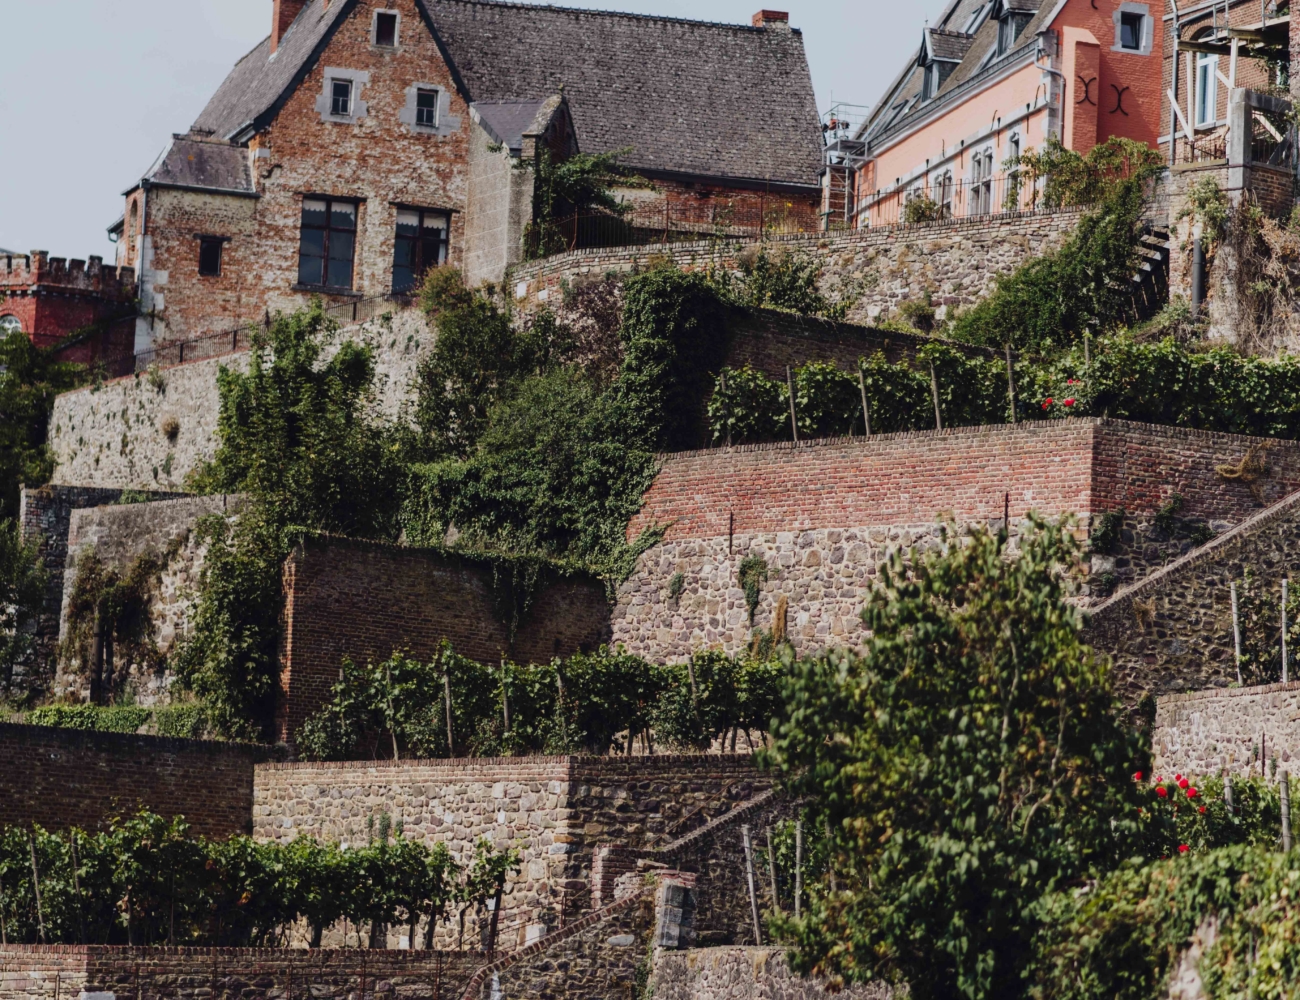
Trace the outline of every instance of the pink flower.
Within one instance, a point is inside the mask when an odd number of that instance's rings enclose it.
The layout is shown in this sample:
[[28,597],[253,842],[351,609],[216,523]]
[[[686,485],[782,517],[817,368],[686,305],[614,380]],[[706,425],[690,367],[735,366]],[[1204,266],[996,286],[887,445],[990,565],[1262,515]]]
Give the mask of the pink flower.
[[1076,384],[1076,380],[1075,380],[1071,378],[1067,380],[1067,385],[1072,385]]

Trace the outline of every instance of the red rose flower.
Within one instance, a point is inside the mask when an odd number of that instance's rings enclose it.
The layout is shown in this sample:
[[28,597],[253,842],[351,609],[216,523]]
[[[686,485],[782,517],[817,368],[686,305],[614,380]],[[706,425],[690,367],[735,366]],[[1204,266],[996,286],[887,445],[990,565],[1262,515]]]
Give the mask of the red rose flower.
[[1143,779],[1143,772],[1139,771],[1134,774],[1133,779],[1139,782]]
[[1197,797],[1198,793],[1197,789],[1194,787],[1189,787],[1186,792],[1188,798],[1193,798]]
[[1180,854],[1187,853],[1190,849],[1188,845],[1183,844],[1178,847]]
[[1200,806],[1199,809],[1199,813],[1204,814],[1206,811],[1206,807],[1204,806]]
[[1180,778],[1177,782],[1179,789],[1188,789],[1190,782],[1185,778]]
[[1047,408],[1054,403],[1054,399],[1052,397],[1048,397],[1043,404],[1043,408]]
[[1073,385],[1075,384],[1075,380],[1071,378],[1071,379],[1066,380],[1068,385]]
[[1167,797],[1168,791],[1162,786],[1156,787],[1156,793],[1159,797],[1163,798]]
[[1075,404],[1076,400],[1074,398],[1070,398],[1063,401],[1063,405],[1067,407],[1071,407]]

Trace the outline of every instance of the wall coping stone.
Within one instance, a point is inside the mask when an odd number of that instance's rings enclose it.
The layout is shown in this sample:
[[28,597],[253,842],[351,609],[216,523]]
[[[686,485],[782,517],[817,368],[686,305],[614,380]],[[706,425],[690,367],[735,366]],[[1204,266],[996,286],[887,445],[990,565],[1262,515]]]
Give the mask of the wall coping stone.
[[666,754],[626,756],[620,755],[578,755],[463,758],[391,759],[331,762],[299,761],[258,764],[259,771],[356,770],[394,770],[435,767],[449,770],[517,766],[538,766],[555,765],[559,767],[617,765],[632,764],[631,770],[642,771],[649,764],[666,767],[684,764],[736,765],[754,762],[755,754]]
[[1214,700],[1222,698],[1243,698],[1295,691],[1300,691],[1300,681],[1293,681],[1286,683],[1276,683],[1246,687],[1233,687],[1213,688],[1188,692],[1179,692],[1160,696],[1160,701],[1172,704]]
[[946,427],[941,430],[917,430],[875,434],[868,438],[861,436],[845,436],[814,439],[801,439],[798,443],[784,441],[722,446],[659,454],[660,461],[671,461],[722,454],[741,454],[808,450],[852,445],[863,448],[869,445],[898,441],[939,439],[947,437],[978,437],[1001,436],[1022,433],[1050,434],[1064,428],[1106,427],[1139,429],[1173,439],[1236,440],[1253,443],[1280,439],[1262,438],[1245,435],[1124,420],[1110,417],[1068,417],[1045,420],[1022,421],[1015,424],[993,424],[953,427]]
[[272,745],[230,741],[193,739],[145,734],[136,734],[12,723],[0,723],[0,732],[26,737],[33,743],[46,743],[55,738],[71,747],[83,747],[89,744],[116,744],[120,746],[130,744],[155,754],[204,752],[214,755],[225,755],[235,752],[261,756],[270,756],[278,752]]

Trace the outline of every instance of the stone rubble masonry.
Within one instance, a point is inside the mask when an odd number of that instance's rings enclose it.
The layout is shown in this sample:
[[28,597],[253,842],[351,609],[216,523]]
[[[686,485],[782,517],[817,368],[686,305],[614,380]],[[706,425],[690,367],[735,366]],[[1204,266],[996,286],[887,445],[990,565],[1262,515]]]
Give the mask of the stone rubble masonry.
[[384,1000],[448,1000],[457,996],[486,957],[474,952],[439,952],[418,950],[223,948],[106,946],[102,945],[9,945],[0,947],[0,1000],[62,1000],[95,994],[142,1000],[212,1000],[216,996],[246,1000],[288,1000],[293,997],[346,1000],[369,994]]
[[[1010,272],[1026,260],[1064,241],[1077,225],[1079,212],[1043,212],[872,228],[843,233],[775,237],[761,244],[772,250],[784,248],[812,256],[821,266],[817,287],[834,302],[850,302],[848,320],[867,324],[887,317],[904,301],[920,300],[928,291],[935,307],[949,309],[972,304],[990,292],[995,276]],[[704,240],[663,246],[572,251],[512,268],[506,282],[522,305],[532,308],[559,295],[567,286],[603,278],[607,274],[643,269],[657,260],[668,260],[683,270],[719,269],[738,274],[740,257],[758,243]]]
[[[672,841],[697,822],[722,815],[771,786],[749,756],[661,756],[641,757],[535,757],[490,759],[269,764],[257,767],[254,784],[254,837],[286,843],[302,833],[324,841],[363,843],[383,812],[401,824],[405,836],[429,843],[445,842],[458,860],[468,860],[481,837],[500,848],[515,846],[521,853],[522,870],[506,885],[499,942],[504,949],[525,945],[530,928],[551,931],[578,912],[588,910],[593,860],[599,843],[619,842],[635,850]],[[486,927],[471,913],[465,940],[477,940]]]
[[76,826],[92,831],[112,815],[133,813],[140,806],[166,816],[183,815],[196,833],[216,837],[249,832],[254,794],[254,765],[270,756],[267,748],[250,745],[7,724],[0,724],[0,772],[6,776],[0,784],[0,815],[6,825],[38,824],[50,830]]
[[[198,520],[204,516],[233,514],[241,501],[238,496],[213,495],[142,503],[120,504],[74,510],[71,514],[64,571],[59,633],[61,640],[69,636],[68,608],[77,577],[79,560],[93,552],[105,566],[126,574],[137,559],[146,555],[164,562],[150,605],[154,642],[164,661],[180,635],[184,634],[197,599],[206,549],[193,532]],[[165,700],[173,675],[148,663],[115,664],[115,677],[125,677],[140,704],[154,704]],[[55,679],[55,692],[79,702],[88,698],[88,673],[65,661],[60,663]]]
[[[189,474],[214,456],[219,442],[217,434],[220,403],[216,376],[222,367],[246,372],[250,357],[247,350],[148,372],[143,372],[58,395],[50,423],[50,446],[56,461],[54,483],[151,490],[181,490]],[[422,311],[404,308],[363,324],[341,328],[325,339],[324,356],[328,359],[347,339],[369,344],[376,354],[376,412],[391,420],[401,416],[419,362],[434,344]]]
[[1198,550],[1178,559],[1099,605],[1093,613],[1088,631],[1089,642],[1113,659],[1121,692],[1133,703],[1148,694],[1158,695],[1225,687],[1236,681],[1230,586],[1235,581],[1241,587],[1248,572],[1272,593],[1280,594],[1280,582],[1285,576],[1295,581],[1300,575],[1300,557],[1295,544],[1300,524],[1300,493],[1293,494],[1238,525]]
[[291,741],[298,728],[328,700],[344,659],[381,661],[402,650],[421,660],[431,660],[445,639],[462,655],[487,663],[506,657],[523,662],[549,662],[552,658],[596,649],[608,639],[609,603],[604,583],[593,576],[544,569],[529,604],[512,632],[500,610],[511,602],[498,599],[497,572],[489,562],[466,555],[339,538],[306,540],[287,560],[284,570],[285,607],[281,651],[280,739]]
[[[1114,573],[1118,580],[1136,579],[1187,551],[1191,542],[1164,534],[1153,517],[1175,492],[1184,499],[1180,517],[1205,522],[1219,532],[1251,516],[1260,506],[1246,484],[1221,477],[1218,467],[1237,465],[1258,439],[1095,418],[780,444],[746,446],[667,455],[640,514],[629,524],[629,539],[654,526],[667,526],[664,541],[642,555],[632,576],[620,588],[612,623],[613,641],[654,660],[675,660],[716,645],[731,653],[745,648],[752,639],[745,599],[737,578],[739,564],[750,553],[762,554],[770,566],[753,627],[770,630],[778,596],[786,597],[788,635],[801,652],[856,643],[865,635],[858,616],[882,563],[896,550],[940,546],[945,517],[963,529],[977,525],[1000,528],[1008,493],[1013,546],[1029,512],[1050,518],[1076,514],[1084,538],[1093,516],[1123,508],[1128,514],[1117,552],[1091,557],[1093,573]],[[1300,489],[1300,446],[1293,442],[1269,442],[1269,477],[1256,484],[1269,501]],[[671,579],[681,572],[685,585],[678,599],[670,596]]]
[[[1279,770],[1295,774],[1300,751],[1300,682],[1188,692],[1158,698],[1153,763],[1156,773],[1179,773],[1195,776],[1218,776],[1226,772],[1241,776],[1258,775],[1262,764],[1277,759]],[[1266,759],[1260,760],[1261,749]]]
[[[824,981],[799,977],[790,970],[784,947],[745,947],[704,948],[681,951],[659,950],[655,952],[651,985],[655,1000],[822,1000],[830,989]],[[895,994],[886,983],[850,985],[837,994],[847,1000],[889,1000]]]
[[[46,572],[46,590],[36,625],[37,654],[31,662],[20,665],[12,679],[17,687],[34,690],[48,684],[53,678],[37,671],[39,665],[52,665],[54,651],[59,635],[65,568],[68,556],[68,541],[73,511],[117,503],[123,490],[118,487],[48,485],[40,488],[25,488],[21,491],[19,521],[24,541],[36,543],[38,556]],[[177,494],[154,492],[150,496],[161,499],[171,498]]]

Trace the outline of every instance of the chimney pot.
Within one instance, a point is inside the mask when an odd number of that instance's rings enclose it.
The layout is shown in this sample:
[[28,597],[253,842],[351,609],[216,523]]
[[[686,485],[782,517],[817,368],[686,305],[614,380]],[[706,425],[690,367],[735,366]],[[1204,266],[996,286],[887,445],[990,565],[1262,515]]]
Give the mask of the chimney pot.
[[788,12],[764,9],[754,14],[752,20],[752,26],[761,28],[781,26],[788,27],[789,19]]
[[281,40],[306,5],[309,0],[273,0],[273,19],[270,50],[273,54],[277,51]]

